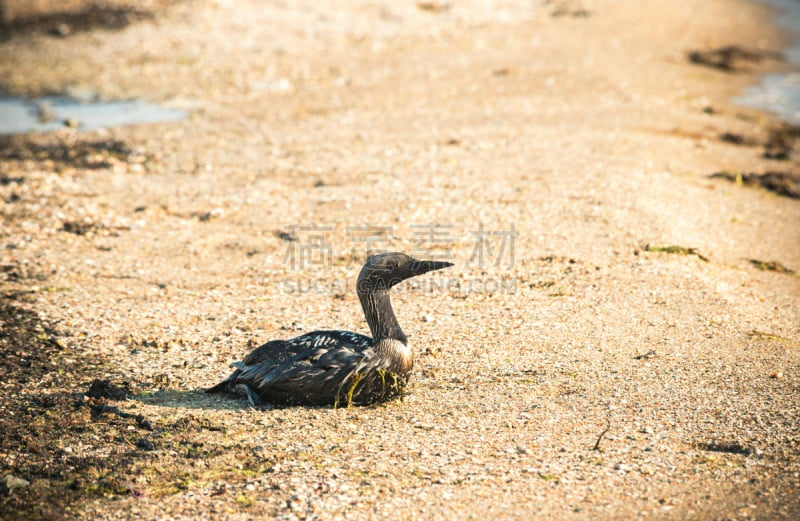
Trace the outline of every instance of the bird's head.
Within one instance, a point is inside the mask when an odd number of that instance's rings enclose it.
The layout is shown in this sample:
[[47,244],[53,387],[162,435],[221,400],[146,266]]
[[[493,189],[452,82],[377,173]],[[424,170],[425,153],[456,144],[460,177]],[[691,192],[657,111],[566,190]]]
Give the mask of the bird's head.
[[368,258],[358,277],[357,288],[359,293],[365,293],[389,289],[406,279],[432,271],[441,269],[454,265],[449,262],[425,260],[418,260],[403,253],[395,252],[373,255]]

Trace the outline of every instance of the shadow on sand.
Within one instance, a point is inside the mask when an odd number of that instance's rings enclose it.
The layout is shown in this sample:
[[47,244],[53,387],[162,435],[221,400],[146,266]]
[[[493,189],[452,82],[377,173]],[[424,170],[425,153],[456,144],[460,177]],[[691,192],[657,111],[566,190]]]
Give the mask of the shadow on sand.
[[186,390],[163,390],[150,394],[134,396],[128,398],[146,405],[177,409],[200,410],[248,410],[250,406],[246,400],[217,394],[207,394],[204,389]]

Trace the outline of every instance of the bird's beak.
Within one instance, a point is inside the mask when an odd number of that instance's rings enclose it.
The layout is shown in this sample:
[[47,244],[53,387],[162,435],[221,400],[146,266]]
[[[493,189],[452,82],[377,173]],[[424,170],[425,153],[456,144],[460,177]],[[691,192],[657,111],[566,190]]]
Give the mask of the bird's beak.
[[421,274],[453,266],[453,263],[442,261],[433,261],[428,260],[424,261],[417,261],[414,265],[414,270],[416,274]]

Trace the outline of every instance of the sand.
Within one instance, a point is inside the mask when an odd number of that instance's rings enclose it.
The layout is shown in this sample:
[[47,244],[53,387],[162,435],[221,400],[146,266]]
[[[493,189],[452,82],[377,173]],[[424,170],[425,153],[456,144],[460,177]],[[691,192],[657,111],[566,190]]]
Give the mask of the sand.
[[[0,472],[30,483],[0,496],[3,518],[207,519],[797,519],[800,514],[800,277],[751,264],[753,259],[800,271],[799,201],[707,176],[717,172],[798,171],[798,160],[767,160],[758,145],[728,143],[719,136],[731,131],[760,144],[776,121],[727,101],[775,64],[743,64],[744,70],[726,72],[688,63],[686,52],[732,44],[752,49],[778,49],[786,40],[770,25],[768,9],[737,1],[613,2],[323,2],[198,1],[146,3],[125,29],[73,31],[61,39],[32,29],[0,43],[0,84],[6,92],[28,95],[56,92],[113,99],[139,98],[192,113],[184,122],[20,136],[3,142],[0,191],[3,367]],[[368,332],[352,285],[371,240],[376,248],[451,259],[455,267],[398,288],[394,307],[417,355],[414,381],[406,398],[377,407],[252,410],[242,401],[202,393],[229,373],[228,365],[264,341],[329,328]],[[82,397],[95,378],[128,387],[128,400]]]

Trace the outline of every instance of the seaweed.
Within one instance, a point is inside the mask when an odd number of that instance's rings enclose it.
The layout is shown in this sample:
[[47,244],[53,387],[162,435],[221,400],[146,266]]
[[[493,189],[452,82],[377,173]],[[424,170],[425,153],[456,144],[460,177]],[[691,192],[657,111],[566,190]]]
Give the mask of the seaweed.
[[404,398],[405,382],[404,377],[392,371],[384,369],[379,369],[370,373],[355,372],[340,388],[334,400],[333,407],[339,408],[344,387],[347,389],[345,396],[346,408],[356,405],[365,405],[382,402],[395,397]]
[[722,171],[710,175],[709,178],[722,178],[738,184],[738,185],[757,186],[765,189],[778,195],[800,200],[800,174],[796,174],[788,172],[768,171],[762,174],[752,173],[733,173]]
[[797,277],[798,275],[795,271],[785,266],[777,261],[764,261],[756,259],[749,259],[750,263],[760,270],[765,271],[771,271]]
[[687,57],[691,63],[701,65],[728,72],[734,72],[743,69],[742,64],[746,62],[752,64],[761,62],[765,60],[783,61],[784,57],[780,52],[765,50],[755,50],[749,49],[736,45],[729,45],[714,49],[701,51],[691,51],[687,53]]
[[22,135],[0,136],[0,160],[24,161],[28,160],[43,161],[51,161],[57,168],[70,167],[81,169],[97,170],[109,168],[119,161],[129,163],[146,162],[152,159],[149,155],[138,152],[123,141],[115,139],[85,139],[81,138],[73,140],[56,136]]
[[156,20],[154,13],[130,7],[117,7],[90,5],[89,7],[77,12],[57,12],[17,18],[7,21],[0,20],[0,41],[9,39],[15,36],[36,33],[42,33],[57,37],[67,37],[76,33],[87,32],[95,29],[120,30],[136,22]]
[[709,262],[709,259],[698,251],[697,248],[691,247],[685,247],[677,245],[659,246],[652,246],[648,244],[644,246],[645,251],[666,253],[670,254],[687,255],[694,255],[704,262]]

